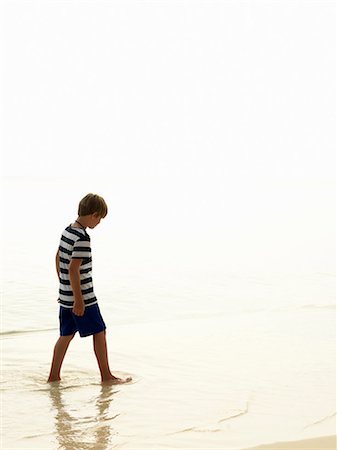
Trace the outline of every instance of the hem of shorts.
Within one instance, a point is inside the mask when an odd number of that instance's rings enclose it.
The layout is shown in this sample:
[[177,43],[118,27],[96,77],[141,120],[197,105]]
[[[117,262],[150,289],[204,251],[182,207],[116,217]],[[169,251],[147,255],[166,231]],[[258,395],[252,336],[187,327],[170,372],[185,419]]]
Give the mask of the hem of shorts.
[[73,333],[67,334],[61,334],[60,332],[60,337],[64,337],[71,336],[75,335],[78,331],[79,330],[75,330]]
[[83,338],[91,336],[99,333],[106,330],[106,327],[102,328],[98,330],[96,330],[87,334],[82,334],[82,336],[79,332],[80,337]]

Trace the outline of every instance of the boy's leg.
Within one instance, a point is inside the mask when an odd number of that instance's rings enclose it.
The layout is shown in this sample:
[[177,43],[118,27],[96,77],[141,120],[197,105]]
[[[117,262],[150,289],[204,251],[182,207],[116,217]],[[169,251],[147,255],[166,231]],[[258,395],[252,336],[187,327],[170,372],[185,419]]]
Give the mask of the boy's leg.
[[74,336],[74,334],[67,336],[61,336],[58,340],[54,348],[53,358],[49,377],[48,382],[58,381],[61,379],[60,376],[61,367],[67,350],[70,343]]
[[122,381],[114,376],[112,374],[109,367],[107,350],[106,335],[105,329],[104,331],[94,334],[93,337],[94,349],[97,360],[99,367],[102,381]]

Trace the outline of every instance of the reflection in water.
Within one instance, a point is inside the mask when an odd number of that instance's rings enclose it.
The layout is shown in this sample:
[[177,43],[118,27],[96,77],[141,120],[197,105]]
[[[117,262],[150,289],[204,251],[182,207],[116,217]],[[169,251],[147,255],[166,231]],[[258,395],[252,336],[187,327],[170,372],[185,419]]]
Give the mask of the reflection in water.
[[[76,408],[76,404],[71,404],[71,399],[66,403],[65,397],[72,392],[53,385],[50,390],[50,396],[53,407],[56,411],[55,418],[55,424],[56,436],[60,450],[76,450],[81,449],[85,450],[90,449],[105,450],[118,446],[113,444],[110,440],[112,433],[111,421],[120,414],[109,417],[109,407],[114,395],[117,391],[110,385],[102,385],[100,394],[96,399],[94,403],[85,404],[80,408]],[[94,404],[97,413],[90,416],[90,410]],[[84,412],[85,417],[78,417]]]

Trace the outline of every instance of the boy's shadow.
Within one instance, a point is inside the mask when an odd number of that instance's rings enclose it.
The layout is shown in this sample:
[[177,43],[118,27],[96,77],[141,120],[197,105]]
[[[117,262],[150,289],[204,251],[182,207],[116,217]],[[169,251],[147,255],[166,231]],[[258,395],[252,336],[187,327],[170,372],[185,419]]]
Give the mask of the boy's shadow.
[[67,394],[67,389],[63,389],[58,386],[52,386],[49,392],[53,408],[56,412],[55,417],[55,423],[56,437],[60,450],[94,450],[106,450],[114,447],[111,438],[114,434],[111,425],[111,420],[115,419],[119,414],[109,418],[109,410],[110,404],[113,399],[113,395],[117,393],[113,386],[109,385],[102,385],[100,394],[95,401],[95,405],[97,412],[97,416],[90,418],[80,419],[71,414],[72,409],[65,404],[64,398]]

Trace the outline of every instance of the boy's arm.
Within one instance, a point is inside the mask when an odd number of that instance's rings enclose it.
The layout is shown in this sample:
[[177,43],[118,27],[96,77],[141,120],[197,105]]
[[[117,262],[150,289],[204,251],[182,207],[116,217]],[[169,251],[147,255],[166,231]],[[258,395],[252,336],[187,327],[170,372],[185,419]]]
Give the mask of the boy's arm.
[[59,249],[57,250],[56,259],[56,268],[58,279],[60,278],[60,264],[59,253]]
[[74,296],[74,302],[73,313],[76,315],[81,316],[84,314],[85,306],[84,301],[82,296],[80,280],[80,268],[82,259],[78,258],[75,258],[71,260],[69,267],[69,274],[70,282]]

